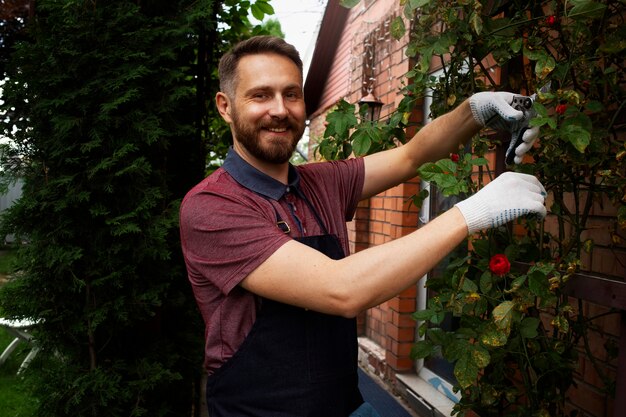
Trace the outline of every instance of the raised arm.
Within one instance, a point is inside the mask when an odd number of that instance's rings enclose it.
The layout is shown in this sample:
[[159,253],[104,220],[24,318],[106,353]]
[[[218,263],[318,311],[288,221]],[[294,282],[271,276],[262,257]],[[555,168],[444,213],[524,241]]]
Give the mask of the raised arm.
[[417,168],[424,163],[447,157],[450,153],[455,152],[483,127],[488,126],[498,130],[509,131],[514,139],[519,139],[517,148],[508,150],[516,155],[511,157],[517,164],[521,161],[524,154],[531,148],[539,133],[538,128],[528,128],[528,122],[534,113],[513,108],[513,97],[522,97],[506,92],[482,92],[473,95],[452,111],[437,118],[425,126],[405,145],[389,150],[370,155],[365,158],[365,181],[362,195],[363,199],[368,198],[415,176]]
[[473,118],[468,99],[452,111],[439,117],[419,130],[406,144],[393,149],[370,155],[365,158],[365,180],[362,195],[363,199],[368,198],[411,178],[415,177],[417,168],[424,163],[441,159],[458,150],[459,145],[464,144],[481,129],[481,125]]
[[414,283],[464,239],[467,234],[467,227],[459,210],[453,209],[436,218],[426,226],[411,234],[379,246],[372,247],[340,260],[334,260],[311,248],[296,241],[286,243],[240,283],[248,291],[280,302],[329,314],[353,317],[361,311],[384,302]]
[[387,243],[370,248],[340,260],[332,260],[321,253],[295,241],[287,242],[242,281],[241,285],[246,289],[261,296],[285,303],[326,313],[350,317],[365,309],[387,300],[412,285],[464,239],[468,234],[487,227],[494,227],[525,214],[534,214],[543,217],[547,213],[544,206],[545,190],[536,178],[527,174],[507,173],[502,175],[475,194],[411,234]]

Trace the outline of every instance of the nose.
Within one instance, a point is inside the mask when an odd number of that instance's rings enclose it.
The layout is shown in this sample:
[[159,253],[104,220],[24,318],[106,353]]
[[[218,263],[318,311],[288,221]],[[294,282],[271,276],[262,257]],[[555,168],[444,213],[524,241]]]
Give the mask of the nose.
[[271,117],[276,118],[281,118],[279,119],[285,118],[288,114],[288,110],[285,104],[284,99],[281,95],[276,95],[272,101],[268,112]]

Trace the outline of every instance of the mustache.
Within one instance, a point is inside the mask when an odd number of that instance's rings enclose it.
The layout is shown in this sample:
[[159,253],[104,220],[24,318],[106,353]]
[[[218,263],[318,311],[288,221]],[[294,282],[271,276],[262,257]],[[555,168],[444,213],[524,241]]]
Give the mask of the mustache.
[[282,129],[280,128],[290,129],[296,126],[292,123],[288,121],[282,121],[280,122],[260,123],[259,126],[260,128],[269,129]]

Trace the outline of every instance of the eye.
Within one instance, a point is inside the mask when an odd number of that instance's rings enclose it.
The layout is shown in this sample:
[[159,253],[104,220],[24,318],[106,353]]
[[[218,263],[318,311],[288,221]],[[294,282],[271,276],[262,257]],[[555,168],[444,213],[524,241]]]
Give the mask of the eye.
[[301,96],[301,94],[299,92],[295,91],[290,91],[285,94],[285,98],[289,100],[298,100]]
[[261,100],[265,100],[269,97],[268,94],[261,92],[257,92],[259,93],[254,93],[252,96],[253,99],[261,101]]

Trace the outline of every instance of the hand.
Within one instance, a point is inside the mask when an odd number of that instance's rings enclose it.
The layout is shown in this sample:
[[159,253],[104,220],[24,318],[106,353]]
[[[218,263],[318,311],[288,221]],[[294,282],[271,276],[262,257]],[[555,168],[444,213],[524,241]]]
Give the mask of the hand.
[[526,123],[522,128],[511,133],[511,140],[505,155],[505,160],[508,165],[513,163],[517,164],[521,163],[525,154],[533,145],[539,134],[539,127],[533,127],[529,128]]
[[460,210],[466,221],[469,233],[470,234],[483,229],[497,227],[524,215],[535,215],[542,219],[547,213],[544,205],[546,194],[545,188],[534,176],[520,173],[508,172],[502,174],[475,194],[455,205]]
[[[539,134],[539,127],[529,128],[528,123],[535,115],[532,105],[532,99],[507,92],[480,92],[471,96],[469,100],[470,107],[475,120],[481,125],[490,127],[497,130],[511,132],[511,140],[506,153],[506,164],[520,163],[525,153],[531,148]],[[521,106],[517,102],[513,108],[513,101],[523,99],[526,106]]]

